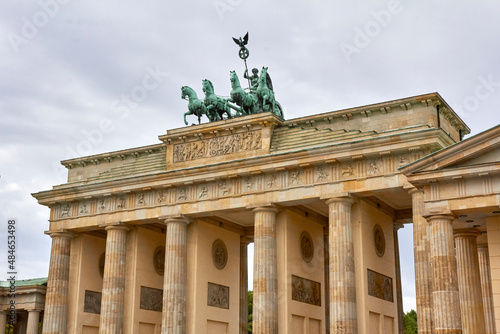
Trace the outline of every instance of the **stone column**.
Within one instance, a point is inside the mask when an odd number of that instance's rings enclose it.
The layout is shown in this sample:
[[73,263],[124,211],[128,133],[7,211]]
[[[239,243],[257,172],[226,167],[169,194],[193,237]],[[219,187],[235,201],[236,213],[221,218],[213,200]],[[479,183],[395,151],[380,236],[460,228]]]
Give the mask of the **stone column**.
[[396,298],[398,314],[398,334],[404,334],[404,312],[403,308],[402,287],[401,277],[400,260],[399,250],[398,231],[400,228],[404,228],[404,224],[394,223],[393,226],[394,251],[395,257],[396,284]]
[[253,285],[254,289],[253,302],[253,333],[258,334],[278,334],[278,300],[277,277],[277,255],[276,232],[276,214],[278,210],[274,207],[270,206],[268,207],[258,207],[253,210],[255,223],[254,240],[254,258]]
[[415,287],[416,289],[416,299],[418,332],[424,334],[431,334],[433,327],[432,298],[432,282],[430,258],[429,230],[428,223],[422,216],[424,205],[424,194],[423,190],[412,188],[409,192],[412,197],[413,240],[414,244]]
[[29,310],[28,312],[27,327],[26,334],[38,334],[38,328],[39,322],[40,310]]
[[6,327],[7,321],[7,313],[3,312],[5,311],[0,310],[0,334],[5,334]]
[[70,262],[70,253],[72,234],[64,232],[48,232],[52,239],[52,244],[50,261],[45,303],[45,316],[42,333],[46,334],[67,333],[68,300],[68,290]]
[[456,255],[459,287],[460,305],[462,324],[462,330],[466,333],[485,333],[484,312],[482,301],[481,283],[480,278],[477,245],[476,239],[481,234],[475,230],[463,230],[455,232]]
[[119,224],[104,227],[107,232],[105,256],[105,262],[103,280],[101,305],[100,326],[99,334],[123,333],[124,308],[125,290],[126,254],[126,242],[128,227]]
[[186,318],[187,264],[187,226],[190,222],[186,217],[179,216],[165,219],[166,229],[166,242],[165,265],[162,320],[161,334],[182,334],[186,333]]
[[324,227],[324,273],[325,279],[324,277],[325,286],[324,290],[325,306],[325,333],[330,334],[330,314],[329,291],[329,244],[328,227]]
[[354,200],[349,197],[340,197],[327,200],[326,202],[329,207],[329,259],[330,327],[330,333],[357,333],[357,315],[356,302],[355,279],[354,247],[353,243],[351,217],[351,206]]
[[487,244],[478,244],[478,256],[479,266],[481,285],[483,305],[484,310],[485,324],[485,334],[496,334],[496,328],[494,312],[493,296],[492,289],[491,274],[489,260],[489,255],[488,248]]
[[454,254],[454,246],[452,222],[454,216],[446,215],[436,215],[427,218],[430,225],[430,236],[431,266],[433,282],[432,302],[434,317],[434,333],[458,334],[462,333],[460,310],[460,301],[458,289],[458,283],[456,262]]
[[248,254],[247,250],[250,240],[247,238],[242,236],[240,239],[240,307],[240,334],[248,334]]

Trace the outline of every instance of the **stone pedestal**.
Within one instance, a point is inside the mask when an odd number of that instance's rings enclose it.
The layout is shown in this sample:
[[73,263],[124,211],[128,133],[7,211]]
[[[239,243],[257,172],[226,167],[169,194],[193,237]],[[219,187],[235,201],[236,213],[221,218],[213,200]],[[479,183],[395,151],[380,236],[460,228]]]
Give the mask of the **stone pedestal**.
[[434,329],[433,333],[460,334],[462,333],[458,284],[456,261],[454,253],[454,246],[452,222],[454,216],[446,215],[437,215],[426,218],[430,225],[430,248],[433,289],[432,296],[432,308],[434,316]]
[[38,330],[40,311],[38,310],[29,310],[28,313],[27,327],[26,334],[38,334]]
[[63,232],[51,232],[52,244],[46,295],[45,308],[45,315],[43,325],[43,334],[67,333],[68,300],[68,291],[70,260],[70,254],[72,234]]
[[189,220],[184,217],[173,217],[165,220],[166,228],[165,272],[164,277],[162,325],[161,334],[181,334],[186,333],[186,301],[187,279],[187,227]]
[[496,328],[494,312],[493,296],[492,291],[491,273],[490,268],[488,247],[487,244],[478,244],[478,258],[480,275],[482,296],[484,313],[485,323],[485,334],[496,334]]
[[241,237],[240,242],[240,306],[240,334],[248,334],[248,254],[247,250],[249,242],[245,237]]
[[393,226],[394,251],[395,259],[396,284],[396,297],[398,316],[397,322],[398,324],[398,334],[404,334],[404,313],[403,306],[402,289],[401,274],[400,263],[399,246],[398,231],[400,228],[404,228],[404,224],[394,223]]
[[102,334],[123,333],[124,306],[125,288],[126,254],[126,240],[128,227],[121,225],[112,225],[105,228],[107,232],[105,259],[102,294],[100,322],[100,328],[99,332]]
[[462,329],[465,333],[476,334],[485,333],[484,312],[482,299],[477,247],[476,239],[481,234],[474,230],[463,230],[455,232],[455,240],[459,290],[462,325]]
[[254,241],[254,280],[253,284],[254,288],[253,303],[253,333],[258,334],[278,334],[278,298],[277,275],[277,255],[276,232],[276,214],[278,210],[274,207],[258,207],[253,210],[255,222]]
[[340,197],[327,200],[326,202],[329,207],[329,259],[330,327],[330,333],[357,333],[357,315],[356,302],[355,279],[354,248],[352,235],[351,216],[351,206],[354,199],[347,197]]
[[419,333],[426,334],[431,334],[433,318],[431,294],[432,294],[432,281],[430,255],[429,232],[428,223],[422,216],[424,204],[424,195],[423,191],[415,188],[408,191],[412,197],[413,240],[414,242],[414,255],[415,277],[417,315],[417,320]]

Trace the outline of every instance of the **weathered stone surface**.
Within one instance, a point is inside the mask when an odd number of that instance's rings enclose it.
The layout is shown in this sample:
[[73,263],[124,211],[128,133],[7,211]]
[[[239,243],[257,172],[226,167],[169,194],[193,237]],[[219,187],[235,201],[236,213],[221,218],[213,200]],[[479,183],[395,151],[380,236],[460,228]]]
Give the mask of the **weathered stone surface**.
[[124,309],[125,287],[126,241],[128,227],[119,224],[105,227],[107,232],[105,260],[102,294],[100,322],[100,327],[99,332],[102,334],[121,333],[123,331]]
[[253,312],[253,332],[261,334],[278,334],[278,292],[277,269],[276,223],[276,217],[277,209],[271,206],[269,207],[260,207],[253,209],[255,220],[254,253],[254,286],[253,303],[254,307]]
[[485,324],[479,267],[476,238],[481,234],[476,230],[460,230],[455,232],[455,241],[458,276],[462,328],[465,333],[485,333]]
[[66,333],[67,329],[68,295],[69,274],[70,264],[70,253],[72,234],[61,232],[52,232],[50,235],[52,239],[52,245],[46,297],[43,327],[43,333],[51,334],[54,333]]
[[454,253],[453,229],[451,223],[454,217],[445,215],[438,215],[427,218],[430,225],[430,254],[433,283],[432,296],[432,309],[434,313],[434,329],[435,333],[450,333],[462,334],[462,328],[460,310],[460,301],[458,287],[457,268]]
[[356,285],[355,278],[354,252],[352,232],[351,211],[351,206],[353,199],[348,197],[330,198],[326,203],[329,205],[329,257],[330,261],[329,265],[330,317],[330,333],[357,333]]

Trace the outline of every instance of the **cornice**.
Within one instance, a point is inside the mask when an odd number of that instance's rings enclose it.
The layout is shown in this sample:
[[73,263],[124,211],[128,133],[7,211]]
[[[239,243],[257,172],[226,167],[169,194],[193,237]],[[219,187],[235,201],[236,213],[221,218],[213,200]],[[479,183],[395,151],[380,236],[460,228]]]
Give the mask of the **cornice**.
[[111,162],[114,160],[124,160],[130,157],[138,158],[142,155],[146,154],[147,155],[160,152],[160,151],[165,150],[165,145],[161,143],[157,144],[122,150],[116,151],[100,154],[71,159],[61,161],[62,165],[69,169],[79,166],[84,167],[91,164],[98,164],[102,162]]

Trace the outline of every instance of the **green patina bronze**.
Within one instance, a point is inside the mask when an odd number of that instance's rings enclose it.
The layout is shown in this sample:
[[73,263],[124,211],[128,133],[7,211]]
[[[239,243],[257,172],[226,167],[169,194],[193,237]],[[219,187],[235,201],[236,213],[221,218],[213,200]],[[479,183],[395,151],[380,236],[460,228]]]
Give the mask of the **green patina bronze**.
[[[250,115],[263,112],[271,112],[279,118],[284,119],[283,111],[279,102],[275,100],[275,96],[271,79],[267,71],[268,67],[262,67],[260,76],[256,68],[252,68],[252,75],[248,75],[248,70],[246,60],[249,56],[249,52],[245,45],[248,43],[248,33],[241,39],[232,38],[240,48],[239,53],[240,58],[244,60],[245,64],[244,78],[248,79],[249,89],[242,89],[238,76],[235,71],[230,71],[230,77],[231,87],[230,98],[225,98],[215,94],[213,85],[211,81],[206,79],[202,81],[202,89],[205,95],[205,100],[198,99],[196,92],[191,88],[185,85],[181,89],[181,98],[189,100],[188,107],[188,112],[184,113],[184,121],[187,126],[186,116],[191,115],[197,116],[199,125],[201,122],[201,118],[204,114],[211,122],[213,122],[240,116]],[[231,109],[235,111],[233,115]]]

